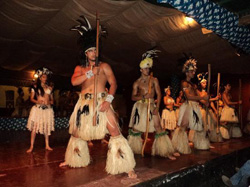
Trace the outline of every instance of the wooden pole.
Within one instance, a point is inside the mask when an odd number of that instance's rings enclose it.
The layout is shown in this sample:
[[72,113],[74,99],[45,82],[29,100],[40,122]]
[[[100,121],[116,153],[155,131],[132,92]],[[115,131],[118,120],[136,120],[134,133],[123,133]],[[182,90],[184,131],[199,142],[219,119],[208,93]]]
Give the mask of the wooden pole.
[[[219,100],[218,98],[217,105],[217,127],[216,132],[218,135],[219,131]],[[218,73],[217,78],[217,97],[220,93],[220,73]]]
[[96,60],[95,65],[97,69],[97,73],[98,74],[94,75],[94,90],[93,107],[93,126],[97,125],[96,124],[97,116],[96,112],[97,113],[96,109],[97,101],[97,87],[99,71],[100,71],[99,66],[98,68],[99,62],[99,33],[100,21],[98,12],[96,12]]
[[[144,150],[147,142],[149,129],[150,121],[149,122],[150,118],[150,110],[151,100],[149,97],[147,105],[147,119],[146,123],[147,122],[146,126],[145,139],[142,147],[141,154],[143,158],[144,156]],[[153,73],[152,71],[149,78],[148,89],[148,94],[151,94],[152,88],[151,90],[152,84]]]
[[[241,129],[242,130],[243,130],[243,126],[242,115],[242,106],[243,105],[239,104],[239,121]],[[239,101],[243,100],[242,99],[242,82],[240,78],[239,80]]]
[[208,64],[208,77],[207,92],[208,97],[209,95],[208,101],[208,105],[206,107],[206,125],[205,123],[206,127],[205,129],[207,130],[208,128],[208,107],[210,103],[209,104],[210,94],[210,90],[211,76],[211,64]]

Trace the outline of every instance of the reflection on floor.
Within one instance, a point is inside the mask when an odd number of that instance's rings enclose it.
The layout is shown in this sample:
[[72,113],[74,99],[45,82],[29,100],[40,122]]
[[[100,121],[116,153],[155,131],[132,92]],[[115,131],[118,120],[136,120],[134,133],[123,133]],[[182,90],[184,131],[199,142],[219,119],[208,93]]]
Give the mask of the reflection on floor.
[[34,151],[32,154],[27,154],[26,151],[29,146],[30,132],[17,131],[9,132],[0,131],[0,186],[43,186],[41,187],[48,186],[83,186],[127,186],[134,185],[153,179],[157,177],[175,172],[194,166],[198,164],[202,165],[208,161],[222,156],[238,150],[250,147],[250,138],[246,137],[239,139],[235,139],[221,143],[212,144],[215,148],[208,151],[203,151],[193,150],[192,154],[179,156],[176,161],[172,161],[166,158],[156,157],[150,157],[150,149],[153,139],[147,144],[146,155],[143,159],[140,155],[135,155],[137,165],[135,170],[138,175],[138,179],[128,179],[126,174],[122,174],[114,176],[109,175],[104,171],[108,147],[107,143],[102,145],[101,141],[93,141],[94,145],[90,148],[90,152],[92,159],[92,163],[86,168],[73,169],[68,167],[62,168],[58,167],[59,163],[63,161],[65,151],[69,137],[67,130],[61,130],[53,133],[50,138],[51,146],[54,150],[52,151],[45,151],[44,146],[44,137],[41,135],[37,135]]

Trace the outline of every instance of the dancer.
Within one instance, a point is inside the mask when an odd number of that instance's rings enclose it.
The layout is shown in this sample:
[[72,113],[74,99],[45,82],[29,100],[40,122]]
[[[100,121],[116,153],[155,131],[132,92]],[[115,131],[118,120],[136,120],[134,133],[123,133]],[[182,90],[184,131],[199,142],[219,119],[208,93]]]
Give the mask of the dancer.
[[170,96],[171,94],[170,86],[169,86],[164,90],[166,95],[165,97],[164,95],[164,99],[165,109],[163,109],[162,113],[161,122],[162,128],[165,129],[170,130],[172,133],[174,129],[175,131],[176,126],[176,122],[177,122],[176,118],[176,114],[174,108],[174,106],[180,106],[176,104],[175,103],[174,99]]
[[[67,165],[71,167],[84,167],[90,164],[90,158],[87,141],[98,139],[103,139],[108,132],[111,136],[109,142],[109,148],[106,165],[106,172],[113,175],[126,172],[130,178],[136,178],[137,176],[134,171],[135,164],[134,155],[126,140],[121,134],[114,111],[111,104],[117,88],[116,80],[110,65],[104,62],[96,63],[96,37],[95,39],[96,31],[92,29],[87,19],[84,16],[84,21],[88,26],[83,25],[74,27],[82,34],[79,40],[79,42],[81,49],[81,54],[80,58],[82,64],[76,67],[71,79],[72,85],[75,86],[81,85],[81,91],[79,99],[70,118],[70,125],[69,132],[71,135],[65,155],[65,162],[61,163],[60,167]],[[97,100],[96,105],[94,105],[94,91],[96,88]],[[108,92],[106,92],[106,83],[109,83],[110,87]],[[95,111],[92,110],[95,106]]]
[[176,119],[178,123],[179,113],[179,109],[181,105],[185,102],[184,97],[184,95],[182,89],[179,93],[179,95],[176,99],[176,103],[177,107],[176,105],[177,109],[175,110],[176,114]]
[[[150,103],[149,130],[147,131],[151,133],[156,132],[155,137],[152,149],[152,155],[158,155],[163,157],[167,157],[172,160],[176,160],[175,156],[179,156],[179,154],[174,151],[172,144],[167,134],[167,132],[162,129],[161,124],[159,113],[159,108],[161,99],[161,95],[160,86],[157,78],[149,76],[150,69],[153,65],[153,58],[157,51],[156,50],[152,50],[147,52],[143,55],[144,59],[140,63],[140,68],[141,74],[140,78],[135,81],[133,85],[132,100],[136,102],[133,107],[130,120],[129,127],[130,127],[128,139],[129,144],[135,154],[140,154],[142,150],[142,139],[141,137],[142,133],[146,132],[147,116],[147,106],[149,101]],[[151,94],[148,93],[149,87],[149,83],[151,80]],[[155,106],[154,99],[155,93],[157,96],[157,102]]]
[[238,125],[239,121],[237,116],[235,110],[234,106],[238,104],[242,104],[242,101],[234,102],[232,101],[232,97],[230,92],[231,90],[231,85],[228,83],[226,83],[224,87],[224,91],[222,95],[222,99],[224,104],[224,106],[221,113],[221,117],[220,119],[221,125],[220,130],[223,138],[226,139],[230,139],[230,137],[232,137],[237,138],[242,136],[241,130],[240,129]]
[[31,132],[31,136],[30,147],[27,151],[27,153],[29,153],[33,151],[35,138],[36,137],[36,133],[44,134],[45,138],[45,149],[50,151],[54,150],[49,146],[49,136],[51,135],[51,131],[54,131],[54,112],[51,106],[53,103],[52,87],[48,86],[48,79],[52,72],[48,70],[49,69],[44,67],[41,69],[39,69],[35,72],[38,76],[37,83],[33,87],[31,90],[31,94],[30,98],[31,102],[35,103],[30,112],[30,114],[28,120],[27,127]]
[[[222,140],[220,133],[218,135],[216,131],[217,119],[213,111],[211,106],[215,107],[213,104],[214,101],[218,101],[218,100],[220,97],[220,95],[219,95],[213,98],[209,98],[209,101],[207,102],[203,100],[200,101],[200,106],[202,117],[202,121],[204,129],[204,133],[208,135],[209,136],[209,140],[213,142],[221,142]],[[207,77],[208,73],[201,73],[197,75],[197,77],[199,81],[199,87],[198,92],[200,96],[208,96],[208,94],[206,90],[207,86]],[[208,106],[208,114],[206,113],[206,109]],[[210,148],[214,148],[212,147],[210,146]],[[219,139],[218,137],[219,135]]]
[[[183,73],[185,73],[186,77],[186,79],[182,81],[181,86],[182,91],[183,89],[185,99],[185,103],[181,105],[179,114],[178,125],[179,127],[175,130],[172,141],[175,149],[176,150],[180,153],[185,154],[190,154],[191,150],[189,146],[188,139],[186,132],[185,132],[188,127],[193,130],[199,131],[203,132],[202,121],[201,113],[198,101],[203,100],[207,101],[208,100],[208,96],[199,96],[197,92],[197,87],[191,81],[192,77],[193,79],[197,68],[196,65],[196,60],[192,58],[189,58],[185,63],[183,67]],[[201,144],[207,144],[207,141],[203,142],[203,138]]]

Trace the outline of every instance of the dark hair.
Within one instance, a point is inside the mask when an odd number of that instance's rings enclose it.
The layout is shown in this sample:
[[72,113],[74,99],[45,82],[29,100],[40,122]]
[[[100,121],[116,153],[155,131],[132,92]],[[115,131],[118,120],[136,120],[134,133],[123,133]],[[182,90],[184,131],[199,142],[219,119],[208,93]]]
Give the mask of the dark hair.
[[[31,87],[34,89],[37,96],[39,95],[44,96],[44,92],[45,94],[43,87],[41,85],[41,81],[39,77],[37,80],[37,81],[36,85]],[[47,79],[45,84],[49,85],[53,82],[50,81],[50,77],[51,76],[47,75]]]

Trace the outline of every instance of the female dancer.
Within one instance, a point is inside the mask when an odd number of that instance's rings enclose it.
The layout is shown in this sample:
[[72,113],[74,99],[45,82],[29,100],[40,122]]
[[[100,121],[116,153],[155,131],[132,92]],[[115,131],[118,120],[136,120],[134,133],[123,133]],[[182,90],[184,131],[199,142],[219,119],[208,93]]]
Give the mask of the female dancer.
[[176,128],[176,124],[177,120],[176,119],[176,115],[174,110],[174,106],[178,106],[175,103],[174,99],[170,96],[171,94],[170,86],[169,86],[164,90],[166,95],[164,98],[164,103],[166,107],[164,110],[163,108],[161,120],[161,125],[163,129],[167,129],[171,131],[172,131]]
[[53,103],[52,87],[48,86],[48,76],[52,74],[53,73],[46,68],[44,67],[41,69],[37,70],[36,74],[38,75],[37,83],[35,84],[31,90],[31,94],[30,99],[35,105],[32,107],[28,120],[27,127],[31,132],[31,141],[30,147],[27,151],[27,153],[29,153],[33,151],[34,143],[36,135],[36,133],[44,134],[45,138],[45,149],[50,151],[53,150],[49,145],[49,135],[51,135],[51,131],[54,131],[54,114],[53,110],[51,106]]

